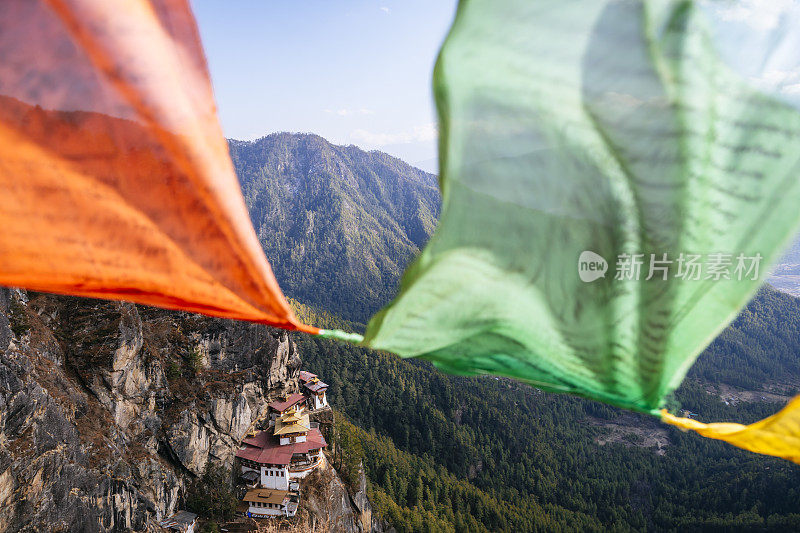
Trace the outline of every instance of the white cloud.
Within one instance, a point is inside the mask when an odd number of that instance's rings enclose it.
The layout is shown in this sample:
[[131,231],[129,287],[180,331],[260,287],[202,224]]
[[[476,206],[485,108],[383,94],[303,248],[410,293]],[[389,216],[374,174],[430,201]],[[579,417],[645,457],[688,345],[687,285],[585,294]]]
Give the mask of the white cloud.
[[783,70],[771,70],[758,77],[752,77],[751,80],[755,85],[764,90],[777,92],[787,96],[796,96],[800,95],[800,72]]
[[712,1],[706,5],[714,10],[722,20],[732,22],[741,22],[757,30],[767,31],[776,28],[783,16],[789,16],[792,12],[796,13],[798,5],[796,0],[741,0],[737,3]]
[[390,14],[390,8],[386,6],[382,6],[379,8],[387,14]]
[[374,111],[365,108],[355,109],[351,109],[343,108],[335,110],[329,109],[325,109],[325,112],[329,114],[334,114],[340,116],[366,115],[370,115],[374,114]]
[[416,126],[412,130],[396,133],[375,133],[360,129],[354,130],[350,136],[354,141],[373,146],[382,146],[400,144],[407,144],[415,142],[425,142],[437,140],[438,134],[437,128],[435,123],[430,123],[420,126]]

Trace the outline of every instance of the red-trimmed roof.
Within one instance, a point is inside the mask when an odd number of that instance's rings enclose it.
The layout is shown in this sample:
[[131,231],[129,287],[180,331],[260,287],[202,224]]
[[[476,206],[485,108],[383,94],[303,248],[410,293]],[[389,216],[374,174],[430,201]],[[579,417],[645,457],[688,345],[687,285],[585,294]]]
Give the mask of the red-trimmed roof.
[[302,371],[302,369],[299,373],[299,378],[301,381],[305,383],[316,377],[317,377],[317,375],[307,371]]
[[269,464],[288,465],[294,453],[307,453],[312,450],[320,449],[326,447],[327,443],[317,427],[308,432],[306,442],[295,443],[286,445],[280,445],[278,440],[267,431],[261,431],[253,437],[245,438],[243,442],[243,448],[236,452],[236,457],[262,464]]
[[237,452],[236,456],[240,458],[262,464],[289,465],[293,454],[291,445],[262,448],[254,446],[246,445]]
[[310,451],[323,448],[327,446],[327,444],[319,429],[315,428],[309,431],[305,442],[295,443],[292,453],[307,453]]
[[260,431],[251,437],[245,437],[241,443],[257,447],[262,448],[266,445],[269,438],[269,431]]
[[303,401],[305,397],[302,393],[294,393],[289,395],[285,401],[276,401],[269,404],[269,408],[273,410],[277,411],[281,413],[287,409]]
[[321,381],[317,381],[316,383],[307,383],[303,386],[313,392],[318,392],[324,390],[328,388],[327,384]]

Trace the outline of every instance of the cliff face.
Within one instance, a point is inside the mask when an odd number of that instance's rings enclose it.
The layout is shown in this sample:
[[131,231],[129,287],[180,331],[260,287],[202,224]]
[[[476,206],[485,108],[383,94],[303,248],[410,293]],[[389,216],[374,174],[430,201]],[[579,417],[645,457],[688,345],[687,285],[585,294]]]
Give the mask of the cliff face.
[[147,308],[125,303],[70,298],[0,289],[0,531],[155,531],[155,521],[179,508],[186,482],[215,462],[230,468],[239,440],[264,412],[270,397],[297,389],[298,353],[285,332],[255,325]]
[[367,480],[362,466],[359,472],[357,487],[348,488],[344,480],[328,461],[323,467],[314,472],[307,478],[300,513],[306,517],[312,531],[333,531],[347,533],[365,532],[380,533],[396,533],[395,529],[384,520],[372,512],[372,506],[367,495]]

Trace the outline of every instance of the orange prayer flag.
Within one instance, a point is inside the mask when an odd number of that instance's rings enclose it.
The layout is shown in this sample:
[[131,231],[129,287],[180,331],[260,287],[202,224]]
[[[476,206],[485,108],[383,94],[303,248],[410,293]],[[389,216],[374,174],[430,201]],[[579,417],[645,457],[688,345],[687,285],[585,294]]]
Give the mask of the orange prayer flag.
[[248,320],[316,333],[317,329],[304,325],[294,316],[278,285],[253,230],[217,118],[209,77],[194,20],[186,0],[4,0],[0,20],[0,201],[0,284],[67,294],[125,300],[223,317]]

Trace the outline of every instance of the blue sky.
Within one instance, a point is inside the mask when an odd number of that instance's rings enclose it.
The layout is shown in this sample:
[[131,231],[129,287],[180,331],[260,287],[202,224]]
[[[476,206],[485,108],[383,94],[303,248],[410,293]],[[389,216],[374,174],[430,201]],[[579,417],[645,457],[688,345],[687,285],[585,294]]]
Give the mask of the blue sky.
[[338,144],[355,144],[367,149],[380,149],[431,171],[435,170],[436,136],[435,116],[431,92],[431,75],[435,57],[454,15],[456,0],[273,0],[249,1],[191,0],[208,60],[221,120],[226,136],[239,139],[254,139],[275,131],[314,132]]

